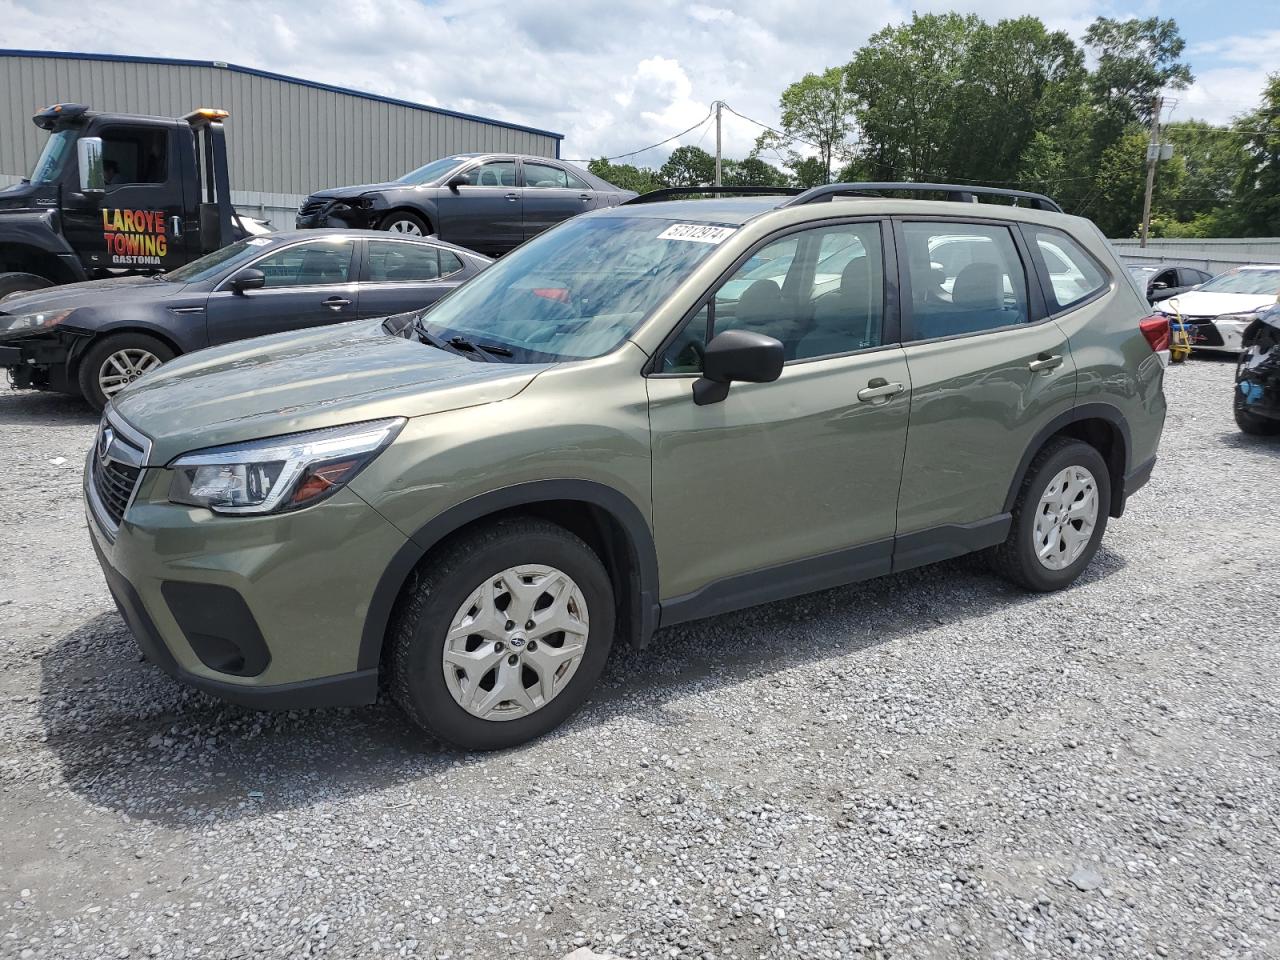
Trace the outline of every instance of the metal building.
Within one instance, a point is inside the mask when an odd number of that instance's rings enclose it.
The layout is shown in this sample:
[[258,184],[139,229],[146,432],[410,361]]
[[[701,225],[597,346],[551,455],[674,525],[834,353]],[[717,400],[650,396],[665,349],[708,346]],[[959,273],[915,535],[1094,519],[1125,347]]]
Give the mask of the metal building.
[[233,201],[243,213],[267,217],[277,229],[292,228],[294,212],[307,194],[322,188],[390,180],[431,160],[461,151],[503,151],[558,157],[562,134],[220,62],[42,51],[0,50],[0,187],[28,175],[48,136],[31,122],[31,115],[53,102],[77,102],[105,111],[179,117],[202,105],[230,110],[227,131]]

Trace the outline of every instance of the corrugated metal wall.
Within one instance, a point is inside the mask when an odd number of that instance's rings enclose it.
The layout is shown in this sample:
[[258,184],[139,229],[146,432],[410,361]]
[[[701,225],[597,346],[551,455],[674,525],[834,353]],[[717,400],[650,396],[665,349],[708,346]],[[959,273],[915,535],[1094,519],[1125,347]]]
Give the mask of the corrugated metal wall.
[[1280,264],[1280,238],[1235,239],[1231,238],[1196,239],[1161,239],[1150,239],[1144,250],[1136,239],[1111,240],[1112,244],[1123,259],[1130,264],[1159,263],[1197,267],[1215,274],[1231,268],[1248,264]]
[[558,146],[556,138],[527,131],[212,66],[12,55],[0,55],[0,179],[27,175],[48,136],[31,123],[31,114],[54,102],[80,102],[99,110],[178,117],[199,106],[223,107],[232,113],[227,125],[232,189],[243,197],[267,194],[300,198],[320,188],[389,180],[433,159],[460,151],[507,151],[554,157]]

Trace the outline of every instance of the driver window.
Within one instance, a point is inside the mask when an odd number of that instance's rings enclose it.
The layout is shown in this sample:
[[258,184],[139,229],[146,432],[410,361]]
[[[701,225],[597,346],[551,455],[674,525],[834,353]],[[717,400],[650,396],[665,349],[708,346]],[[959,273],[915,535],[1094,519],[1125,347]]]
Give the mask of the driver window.
[[267,288],[340,284],[348,282],[354,241],[345,240],[340,242],[326,241],[300,244],[283,249],[262,258],[253,265],[265,274]]
[[516,163],[512,161],[495,161],[486,163],[469,171],[469,179],[471,184],[475,186],[492,187],[515,187],[517,182],[516,173]]
[[780,340],[787,362],[843,354],[880,345],[883,308],[883,259],[879,224],[863,222],[797,232],[760,248],[716,291],[712,300],[691,319],[664,352],[661,371],[672,373],[695,373],[701,370],[706,343],[718,333],[732,329],[752,330]]
[[104,185],[108,190],[116,186],[140,184],[163,184],[168,178],[168,164],[167,153],[168,135],[165,129],[110,127],[102,132],[102,148]]

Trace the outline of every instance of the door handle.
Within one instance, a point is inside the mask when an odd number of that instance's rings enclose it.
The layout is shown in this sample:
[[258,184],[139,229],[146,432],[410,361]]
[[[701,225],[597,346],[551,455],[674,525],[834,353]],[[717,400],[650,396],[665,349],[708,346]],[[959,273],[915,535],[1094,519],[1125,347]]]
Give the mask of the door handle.
[[591,200],[591,194],[579,194],[579,199],[585,202]]
[[351,304],[352,300],[338,297],[331,297],[323,301],[324,305],[335,311],[339,311]]
[[1028,362],[1028,369],[1033,372],[1048,372],[1062,365],[1064,358],[1060,355],[1046,355],[1042,354],[1035,360]]
[[899,382],[890,383],[882,378],[875,378],[869,382],[867,387],[858,391],[857,395],[858,401],[869,402],[886,402],[890,398],[904,391],[904,385]]
[[518,195],[514,193],[509,193],[505,195],[506,199],[511,202],[518,200]]

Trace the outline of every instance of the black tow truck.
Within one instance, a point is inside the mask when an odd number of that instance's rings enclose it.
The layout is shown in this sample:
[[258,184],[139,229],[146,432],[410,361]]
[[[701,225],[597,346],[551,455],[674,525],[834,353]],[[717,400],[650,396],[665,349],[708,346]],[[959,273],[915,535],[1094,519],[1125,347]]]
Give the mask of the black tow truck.
[[0,190],[0,300],[10,293],[113,276],[156,273],[177,267],[252,233],[267,232],[258,222],[239,217],[231,205],[223,110],[201,108],[180,119],[98,112],[80,104],[62,103],[35,113],[33,123],[50,134],[29,179]]

